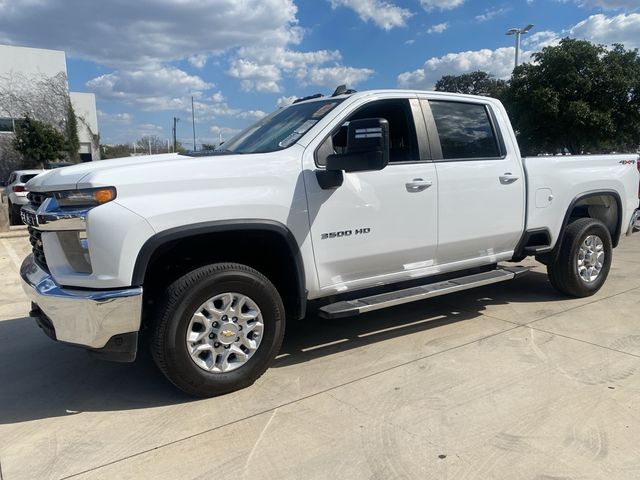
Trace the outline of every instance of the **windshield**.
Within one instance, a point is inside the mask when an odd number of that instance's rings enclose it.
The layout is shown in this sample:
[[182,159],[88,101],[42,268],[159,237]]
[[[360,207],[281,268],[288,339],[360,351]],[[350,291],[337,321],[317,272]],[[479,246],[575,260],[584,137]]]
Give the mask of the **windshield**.
[[265,153],[284,149],[292,145],[329,112],[335,108],[343,99],[332,98],[326,100],[295,104],[275,112],[257,122],[220,146],[218,151],[236,153]]

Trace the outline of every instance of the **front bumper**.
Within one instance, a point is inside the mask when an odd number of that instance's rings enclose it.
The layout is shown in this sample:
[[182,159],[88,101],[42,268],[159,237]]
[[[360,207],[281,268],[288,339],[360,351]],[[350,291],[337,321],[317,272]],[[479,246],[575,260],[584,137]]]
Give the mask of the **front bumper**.
[[50,275],[35,263],[33,255],[29,255],[23,262],[20,271],[24,291],[35,305],[32,312],[48,335],[59,341],[76,345],[104,354],[108,358],[111,352],[115,353],[113,360],[132,361],[135,357],[137,343],[132,340],[140,329],[142,308],[142,287],[136,287],[105,291],[70,289],[63,288],[56,283]]
[[640,209],[636,209],[633,214],[627,232],[627,236],[631,235],[631,234],[640,232]]

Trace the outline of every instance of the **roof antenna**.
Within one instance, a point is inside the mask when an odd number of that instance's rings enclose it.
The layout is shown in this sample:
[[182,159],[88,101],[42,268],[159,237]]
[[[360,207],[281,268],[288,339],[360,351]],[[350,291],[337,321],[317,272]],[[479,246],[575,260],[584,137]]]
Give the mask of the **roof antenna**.
[[333,97],[346,94],[351,94],[356,93],[356,90],[351,89],[347,89],[346,85],[344,84],[343,84],[338,86],[332,95],[332,97]]

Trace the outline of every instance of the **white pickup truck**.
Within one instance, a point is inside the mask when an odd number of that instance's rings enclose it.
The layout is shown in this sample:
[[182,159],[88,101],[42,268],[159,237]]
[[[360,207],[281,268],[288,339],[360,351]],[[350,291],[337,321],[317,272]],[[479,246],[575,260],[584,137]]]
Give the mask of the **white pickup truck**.
[[134,361],[140,332],[145,332],[157,365],[178,388],[197,396],[218,395],[251,385],[269,367],[283,341],[285,321],[303,318],[310,301],[324,318],[347,316],[511,279],[526,269],[503,265],[532,256],[547,265],[551,285],[569,296],[591,296],[605,283],[613,252],[622,236],[638,230],[638,155],[522,157],[505,109],[496,99],[432,92],[387,90],[356,92],[341,90],[332,96],[305,98],[262,119],[214,151],[188,155],[170,154],[95,162],[47,172],[28,182],[30,204],[22,209],[22,218],[29,227],[33,251],[20,268],[24,289],[33,302],[30,314],[53,339],[80,346],[111,360]]

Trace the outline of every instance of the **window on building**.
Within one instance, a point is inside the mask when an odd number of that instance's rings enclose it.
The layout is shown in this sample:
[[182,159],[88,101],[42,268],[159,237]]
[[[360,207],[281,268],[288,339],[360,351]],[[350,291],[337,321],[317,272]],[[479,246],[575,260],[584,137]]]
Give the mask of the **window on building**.
[[0,132],[14,132],[14,126],[12,118],[0,117]]

